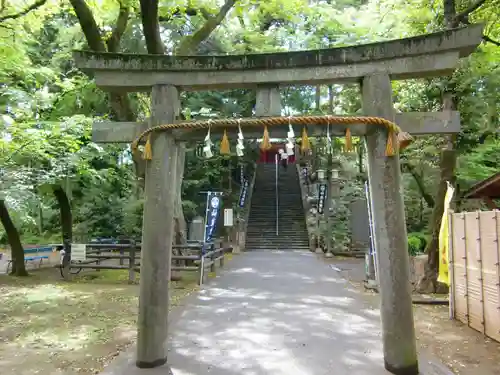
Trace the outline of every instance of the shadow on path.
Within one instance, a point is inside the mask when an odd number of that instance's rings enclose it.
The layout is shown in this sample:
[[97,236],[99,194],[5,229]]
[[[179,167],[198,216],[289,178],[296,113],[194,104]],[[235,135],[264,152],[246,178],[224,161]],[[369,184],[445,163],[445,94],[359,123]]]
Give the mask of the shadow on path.
[[[371,306],[350,284],[327,265],[308,252],[280,251],[248,252],[233,258],[229,268],[188,301],[181,315],[170,327],[169,348],[169,363],[174,375],[339,375],[384,375],[389,374],[383,367],[383,362],[379,312],[377,307]],[[129,359],[109,368],[104,374],[167,374],[169,370],[165,367],[150,370],[135,369],[129,352]]]

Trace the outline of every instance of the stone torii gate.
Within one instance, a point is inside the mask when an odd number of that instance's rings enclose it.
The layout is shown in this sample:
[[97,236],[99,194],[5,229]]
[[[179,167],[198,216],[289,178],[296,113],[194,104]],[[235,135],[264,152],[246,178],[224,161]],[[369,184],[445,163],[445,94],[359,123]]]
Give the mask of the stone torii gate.
[[[74,56],[78,68],[94,76],[97,86],[104,90],[125,92],[144,91],[152,93],[151,118],[146,123],[124,123],[100,122],[93,125],[93,141],[98,142],[131,142],[148,127],[174,123],[179,119],[179,91],[184,90],[221,90],[231,88],[255,88],[257,92],[256,116],[281,116],[279,85],[311,85],[354,82],[360,83],[364,115],[381,117],[397,123],[402,130],[415,135],[458,133],[460,128],[459,113],[449,111],[425,113],[394,113],[391,80],[439,76],[453,73],[461,57],[469,55],[481,41],[483,25],[471,26],[405,39],[348,47],[297,52],[261,54],[238,56],[201,56],[183,57],[102,53],[75,51]],[[384,361],[386,369],[397,375],[418,375],[418,364],[409,275],[409,262],[403,198],[401,189],[399,157],[385,155],[387,132],[386,128],[360,125],[349,126],[353,135],[366,137],[368,169],[380,281],[381,313]],[[183,170],[184,142],[188,140],[202,140],[207,130],[176,130],[153,134],[152,138],[153,156],[146,163],[146,168],[137,353],[136,366],[143,368],[162,366],[167,362],[167,331],[171,253],[174,234],[173,223],[175,200],[180,188]],[[326,126],[307,125],[308,136],[323,136],[326,132]],[[288,125],[271,127],[271,136],[286,138]],[[262,136],[262,129],[243,129],[247,138]],[[346,126],[333,127],[332,135],[344,135]],[[236,128],[226,128],[230,139],[236,139]],[[212,136],[220,136],[223,128],[212,128]]]

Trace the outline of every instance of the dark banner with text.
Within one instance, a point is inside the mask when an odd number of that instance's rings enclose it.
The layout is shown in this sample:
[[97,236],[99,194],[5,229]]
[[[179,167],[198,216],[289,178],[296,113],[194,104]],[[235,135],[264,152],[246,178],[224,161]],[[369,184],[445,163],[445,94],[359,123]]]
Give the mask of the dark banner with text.
[[325,184],[320,184],[318,188],[319,188],[318,201],[318,213],[322,215],[324,212],[324,208],[328,193],[327,192],[327,185]]
[[212,241],[215,233],[218,218],[220,210],[222,203],[222,192],[208,192],[207,195],[206,222],[205,220],[205,243]]
[[239,202],[239,207],[242,208],[245,206],[246,200],[248,194],[249,182],[247,179],[244,179],[240,189]]

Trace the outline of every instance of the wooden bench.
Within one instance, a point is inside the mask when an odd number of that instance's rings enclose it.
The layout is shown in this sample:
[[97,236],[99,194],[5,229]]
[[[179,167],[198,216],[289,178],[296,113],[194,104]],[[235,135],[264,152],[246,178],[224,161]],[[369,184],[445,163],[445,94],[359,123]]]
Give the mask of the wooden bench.
[[[25,263],[39,261],[39,267],[41,267],[44,259],[48,260],[50,255],[42,255],[45,253],[50,253],[54,250],[52,246],[44,246],[42,247],[38,247],[26,249],[24,251],[25,256],[24,259]],[[8,273],[13,260],[11,259],[7,261],[7,266],[6,273]]]

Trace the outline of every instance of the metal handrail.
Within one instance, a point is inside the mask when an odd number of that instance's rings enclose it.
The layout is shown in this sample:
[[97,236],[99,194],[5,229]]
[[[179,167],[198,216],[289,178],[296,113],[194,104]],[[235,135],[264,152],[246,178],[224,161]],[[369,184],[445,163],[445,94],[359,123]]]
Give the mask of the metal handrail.
[[366,180],[365,185],[365,193],[367,205],[368,215],[369,226],[370,248],[369,254],[370,262],[373,262],[375,277],[375,281],[379,282],[378,281],[378,277],[377,258],[375,241],[374,234],[374,226],[372,214],[371,198],[370,189],[368,182]]
[[276,211],[276,234],[278,237],[279,233],[279,206],[278,187],[278,156],[276,153],[275,158],[275,191]]

